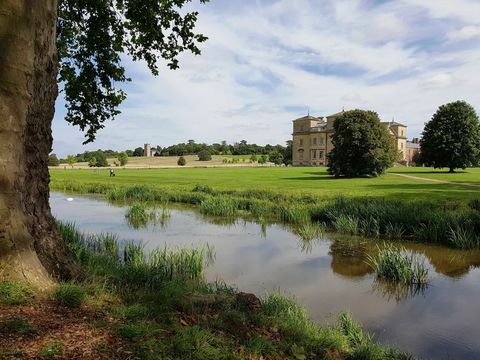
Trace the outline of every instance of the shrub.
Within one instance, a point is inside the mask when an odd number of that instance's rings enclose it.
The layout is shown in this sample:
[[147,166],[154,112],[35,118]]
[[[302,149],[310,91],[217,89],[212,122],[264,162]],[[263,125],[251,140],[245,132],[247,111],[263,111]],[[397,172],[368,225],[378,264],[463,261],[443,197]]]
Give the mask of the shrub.
[[72,308],[77,308],[81,306],[85,299],[85,292],[83,288],[79,285],[75,284],[63,283],[65,284],[60,284],[53,294],[53,299],[59,303],[65,306]]
[[177,162],[178,165],[181,166],[185,166],[187,162],[186,163],[186,159],[182,156],[180,156]]
[[211,153],[207,150],[203,150],[198,153],[198,157],[199,161],[210,161],[212,158]]

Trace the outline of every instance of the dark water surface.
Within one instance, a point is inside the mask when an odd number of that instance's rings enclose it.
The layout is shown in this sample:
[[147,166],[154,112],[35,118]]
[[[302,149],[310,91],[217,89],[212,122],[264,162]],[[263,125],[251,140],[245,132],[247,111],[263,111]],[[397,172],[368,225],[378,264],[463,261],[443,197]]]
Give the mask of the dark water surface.
[[[226,225],[204,217],[193,209],[172,208],[170,218],[164,226],[150,225],[142,229],[133,229],[124,218],[126,207],[112,205],[99,198],[51,193],[51,204],[54,215],[60,220],[75,222],[78,228],[85,233],[111,232],[117,234],[119,239],[143,241],[148,249],[165,246],[200,246],[207,243],[215,247],[216,261],[207,271],[208,280],[222,279],[227,283],[236,285],[239,289],[259,295],[276,290],[292,295],[307,308],[313,320],[319,323],[333,322],[335,314],[348,309],[377,340],[385,344],[390,344],[424,359],[480,359],[480,251],[462,251],[436,246],[408,243],[401,244],[413,252],[422,254],[427,260],[431,282],[427,289],[393,289],[383,284],[376,283],[369,267],[365,262],[365,256],[376,251],[376,242],[328,233],[323,239],[313,242],[304,242],[284,226],[274,224],[263,227],[253,222],[238,220]],[[67,197],[74,197],[73,201],[66,201]]]

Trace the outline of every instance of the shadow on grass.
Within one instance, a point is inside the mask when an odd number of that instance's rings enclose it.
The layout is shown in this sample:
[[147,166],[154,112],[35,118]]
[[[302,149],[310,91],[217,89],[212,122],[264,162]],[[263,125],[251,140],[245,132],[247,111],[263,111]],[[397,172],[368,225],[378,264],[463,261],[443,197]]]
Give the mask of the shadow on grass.
[[337,177],[331,175],[324,171],[320,172],[305,172],[302,174],[309,175],[314,175],[312,176],[305,176],[289,177],[285,177],[281,179],[288,180],[308,180],[306,181],[313,180],[338,180],[338,181],[342,180],[363,179],[375,179],[376,177],[363,176],[359,177],[345,177],[347,176]]

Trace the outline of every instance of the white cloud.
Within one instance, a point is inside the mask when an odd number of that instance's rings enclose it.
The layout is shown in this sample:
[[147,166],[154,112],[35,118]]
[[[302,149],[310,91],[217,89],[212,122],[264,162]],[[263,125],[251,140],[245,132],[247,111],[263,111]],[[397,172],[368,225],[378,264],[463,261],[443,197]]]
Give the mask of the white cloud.
[[[308,106],[313,114],[325,115],[346,108],[367,108],[375,110],[386,119],[395,118],[409,125],[409,136],[416,136],[439,105],[452,100],[463,99],[478,106],[480,99],[474,74],[480,73],[480,45],[469,41],[460,47],[450,41],[456,30],[466,36],[474,33],[469,17],[461,10],[446,12],[447,2],[407,0],[389,1],[375,7],[371,0],[327,1],[290,0],[246,2],[219,0],[200,7],[199,30],[209,36],[210,40],[204,44],[202,56],[182,55],[180,71],[163,70],[158,78],[150,76],[143,63],[127,62],[127,70],[134,83],[127,87],[129,99],[122,105],[123,114],[99,133],[97,142],[88,149],[109,148],[120,149],[133,148],[147,142],[164,146],[192,139],[203,142],[236,141],[243,139],[261,144],[282,143],[291,137],[291,120],[306,113]],[[83,151],[78,129],[66,126],[61,120],[60,104],[54,126],[54,150],[61,154]],[[437,20],[442,14],[455,17],[455,23]],[[458,0],[465,4],[472,5],[470,0]]]
[[452,31],[447,34],[448,39],[452,41],[460,41],[472,39],[478,37],[480,37],[480,26],[468,25],[470,26],[465,26],[457,30]]

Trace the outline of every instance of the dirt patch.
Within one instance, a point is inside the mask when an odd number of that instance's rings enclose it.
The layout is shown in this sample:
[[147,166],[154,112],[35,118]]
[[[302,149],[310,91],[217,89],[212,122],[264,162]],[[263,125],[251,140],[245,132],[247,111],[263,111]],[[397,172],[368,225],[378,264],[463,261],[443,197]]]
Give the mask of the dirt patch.
[[0,305],[0,359],[42,359],[46,358],[61,359],[133,359],[134,357],[125,350],[121,341],[112,334],[111,330],[98,324],[105,324],[111,321],[106,315],[101,312],[84,309],[70,309],[49,301],[43,301],[30,306],[16,306]]

